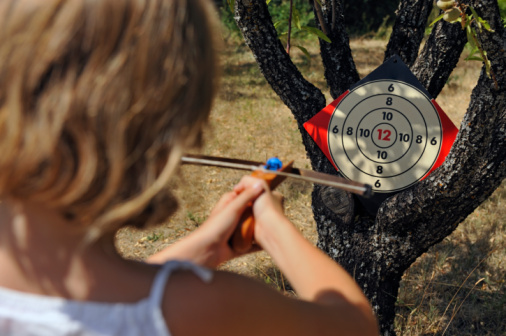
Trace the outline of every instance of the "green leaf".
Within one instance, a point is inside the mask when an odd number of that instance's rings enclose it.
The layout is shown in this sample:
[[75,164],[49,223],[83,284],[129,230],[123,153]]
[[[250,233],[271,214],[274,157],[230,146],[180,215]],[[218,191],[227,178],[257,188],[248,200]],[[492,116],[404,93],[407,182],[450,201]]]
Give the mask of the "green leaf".
[[466,29],[466,33],[468,42],[472,48],[473,50],[477,47],[476,46],[472,30],[470,26],[467,26]]
[[494,32],[494,30],[490,28],[490,26],[488,22],[480,17],[478,17],[478,21],[482,24],[485,29],[490,32]]
[[481,31],[482,28],[484,28],[488,31],[493,32],[493,31],[490,27],[489,23],[478,15],[474,8],[471,6],[469,6],[470,9],[477,21],[477,24]]
[[272,1],[270,0],[266,0],[266,4],[269,5],[269,3]]
[[487,59],[485,62],[486,74],[487,74],[490,79],[491,77],[491,64],[490,60]]
[[231,12],[234,13],[235,4],[235,0],[227,0],[227,2],[229,6]]
[[474,16],[474,17],[479,18],[479,16],[472,6],[469,6],[469,8]]
[[436,23],[443,18],[444,13],[440,15],[428,26],[431,27]]
[[476,46],[474,46],[470,51],[469,55],[468,56],[468,57],[475,56],[477,54],[482,55],[479,52],[479,48]]
[[481,22],[478,20],[480,19],[476,20],[475,21],[477,26],[481,34],[483,26]]
[[301,28],[300,16],[300,12],[296,9],[294,7],[292,15],[292,21],[299,30],[303,28]]
[[482,62],[484,61],[482,57],[480,56],[470,56],[464,59],[467,61],[482,61]]
[[309,61],[311,60],[311,57],[307,49],[302,46],[298,45],[295,45],[295,47],[299,48],[304,54]]
[[470,27],[470,25],[472,21],[473,18],[472,15],[466,15],[465,28],[468,29],[466,28]]
[[278,21],[273,24],[275,29],[277,29],[283,22],[284,24],[284,20],[279,20],[281,21]]
[[316,28],[307,26],[302,26],[301,28],[306,31],[312,34],[329,43],[331,43],[331,41],[328,37],[327,35],[326,35],[320,30]]

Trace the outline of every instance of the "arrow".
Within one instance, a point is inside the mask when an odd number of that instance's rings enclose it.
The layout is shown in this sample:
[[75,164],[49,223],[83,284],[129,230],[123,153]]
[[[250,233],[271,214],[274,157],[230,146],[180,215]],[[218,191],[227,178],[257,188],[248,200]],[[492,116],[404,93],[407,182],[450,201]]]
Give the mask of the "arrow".
[[370,197],[373,193],[370,185],[348,180],[337,176],[309,170],[296,168],[292,168],[290,172],[284,172],[276,170],[271,170],[266,168],[264,163],[260,162],[245,160],[219,157],[189,154],[182,157],[182,164],[193,164],[219,167],[251,171],[260,171],[266,173],[271,173],[282,176],[327,186],[338,188],[365,197]]

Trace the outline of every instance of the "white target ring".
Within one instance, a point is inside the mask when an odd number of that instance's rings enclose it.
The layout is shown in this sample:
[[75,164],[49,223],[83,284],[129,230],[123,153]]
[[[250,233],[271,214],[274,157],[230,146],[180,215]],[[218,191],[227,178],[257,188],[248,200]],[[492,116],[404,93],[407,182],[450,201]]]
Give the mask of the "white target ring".
[[368,82],[355,88],[345,95],[335,108],[328,125],[327,135],[328,147],[332,160],[340,172],[347,178],[372,185],[375,192],[392,192],[406,188],[422,179],[430,171],[439,155],[443,138],[443,130],[438,113],[430,98],[417,88],[405,82],[388,79]]

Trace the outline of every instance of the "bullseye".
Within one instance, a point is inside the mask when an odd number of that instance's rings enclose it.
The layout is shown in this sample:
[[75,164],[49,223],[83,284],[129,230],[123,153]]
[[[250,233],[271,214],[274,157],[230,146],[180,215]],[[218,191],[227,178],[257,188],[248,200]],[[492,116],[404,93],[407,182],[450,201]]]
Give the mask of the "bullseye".
[[372,138],[373,143],[378,147],[383,148],[388,148],[392,146],[396,142],[397,138],[397,132],[394,126],[388,123],[382,123],[375,126],[372,132],[373,135]]

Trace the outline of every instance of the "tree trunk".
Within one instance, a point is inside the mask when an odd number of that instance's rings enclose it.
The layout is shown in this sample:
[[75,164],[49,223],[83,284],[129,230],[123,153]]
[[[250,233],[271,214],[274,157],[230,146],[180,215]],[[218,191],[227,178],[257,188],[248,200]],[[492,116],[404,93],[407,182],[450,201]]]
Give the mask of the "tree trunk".
[[[506,58],[505,54],[506,38],[500,19],[497,1],[485,0],[473,5],[478,13],[492,25],[494,33],[485,32],[480,35],[481,41],[490,58],[498,87],[483,71],[471,97],[471,102],[453,147],[444,164],[426,179],[384,201],[375,216],[368,213],[350,194],[331,188],[315,186],[313,193],[313,210],[319,236],[318,246],[352,274],[370,300],[379,319],[381,331],[384,335],[394,335],[395,304],[402,274],[415,260],[431,246],[439,242],[452,232],[462,220],[466,217],[497,188],[506,175],[506,136]],[[246,42],[254,54],[261,71],[273,89],[293,113],[298,123],[308,155],[315,170],[336,174],[335,169],[301,126],[325,106],[325,99],[321,91],[305,80],[287,55],[277,37],[265,1],[247,0],[236,0],[235,16]],[[413,72],[433,96],[437,96],[455,66],[466,39],[458,24],[440,23],[435,27],[424,48],[412,66]],[[326,30],[333,43],[320,42],[326,77],[332,96],[336,97],[358,79],[342,22],[341,6],[338,0],[322,1],[320,26]],[[412,5],[402,2],[400,9],[402,16],[398,17],[387,53],[398,53],[410,63],[414,61],[420,40],[409,44],[401,41],[413,35],[419,36],[426,13],[413,13],[420,6],[429,6],[427,0],[419,0]],[[406,22],[415,23],[405,28]]]

